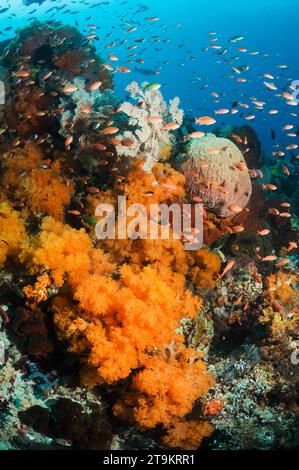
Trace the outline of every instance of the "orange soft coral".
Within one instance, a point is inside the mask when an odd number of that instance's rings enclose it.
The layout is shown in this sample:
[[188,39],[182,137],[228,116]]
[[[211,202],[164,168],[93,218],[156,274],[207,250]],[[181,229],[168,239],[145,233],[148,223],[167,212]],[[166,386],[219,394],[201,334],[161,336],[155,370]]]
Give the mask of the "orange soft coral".
[[9,203],[4,201],[5,202],[0,202],[0,266],[3,266],[8,256],[9,257],[16,258],[20,250],[20,242],[26,238],[25,224],[18,212],[14,211],[11,207]]
[[277,302],[283,306],[286,305],[292,305],[296,300],[299,304],[299,295],[296,286],[298,282],[298,276],[294,274],[288,274],[282,271],[278,271],[278,272],[267,277],[267,284],[268,288],[267,291],[267,296],[271,303]]
[[[79,315],[88,322],[85,331],[85,338],[88,342],[89,355],[87,363],[89,369],[93,368],[95,372],[95,381],[113,382],[128,376],[133,369],[142,366],[152,352],[168,344],[174,339],[179,343],[183,339],[175,330],[179,325],[179,319],[183,317],[194,318],[201,305],[200,300],[192,296],[191,292],[182,288],[178,292],[160,278],[156,270],[149,266],[144,268],[137,275],[130,266],[124,265],[119,269],[120,275],[119,281],[103,275],[93,273],[82,275],[80,280],[73,285],[71,274],[70,281],[73,286],[74,299],[78,301],[81,311]],[[59,326],[65,313],[60,313],[59,309],[55,306],[55,321]],[[76,342],[78,337],[73,337]]]
[[34,285],[34,286],[29,285],[24,287],[23,290],[24,295],[29,299],[32,299],[38,303],[47,300],[48,296],[47,289],[51,284],[51,280],[47,274],[45,274],[38,276],[38,277]]
[[84,229],[78,230],[73,229],[69,226],[61,223],[51,217],[46,217],[43,221],[41,232],[28,243],[24,242],[20,256],[21,261],[26,262],[32,269],[37,271],[42,267],[51,271],[51,275],[56,285],[60,287],[63,285],[65,276],[69,276],[71,282],[75,285],[80,282],[81,278],[90,271],[94,271],[100,273],[113,271],[113,265],[110,264],[107,257],[102,250],[94,249],[91,240]]
[[[79,355],[83,361],[82,380],[85,385],[92,386],[102,383],[113,383],[134,373],[131,389],[115,406],[114,413],[122,418],[127,417],[141,427],[152,428],[159,424],[168,427],[191,411],[196,399],[204,395],[214,382],[202,359],[195,351],[185,347],[183,343],[184,337],[177,332],[182,318],[196,318],[203,302],[186,287],[186,277],[190,263],[181,240],[118,240],[106,241],[102,245],[110,254],[95,246],[95,240],[83,229],[77,230],[50,217],[45,217],[40,233],[24,244],[20,258],[27,263],[33,273],[46,269],[58,287],[64,286],[65,295],[57,297],[52,304],[54,319],[60,338],[69,341],[71,351]],[[154,194],[152,202],[166,202],[172,198],[179,200],[184,193],[183,180],[167,165],[156,165],[154,174],[146,174],[138,168],[128,176],[128,203],[143,202],[148,205],[149,196],[145,193]],[[103,202],[103,192],[88,200],[93,205],[95,200]],[[109,191],[109,203],[114,198]]]
[[209,437],[213,431],[213,426],[207,421],[190,421],[176,420],[167,430],[167,434],[163,438],[163,442],[167,447],[180,449],[185,450],[195,450],[201,445],[202,441],[205,437]]
[[23,201],[30,212],[36,214],[41,212],[51,215],[59,220],[63,220],[64,211],[64,207],[69,204],[73,193],[73,186],[71,182],[63,179],[60,173],[59,162],[51,163],[50,160],[44,160],[42,154],[39,149],[33,146],[28,146],[19,153],[14,154],[12,158],[6,159],[5,164],[6,171],[4,175],[4,182],[7,188],[8,194],[13,193],[14,198]]
[[161,424],[166,427],[171,425],[175,418],[182,417],[191,411],[194,403],[197,398],[205,394],[214,383],[212,376],[208,373],[205,364],[198,356],[195,351],[187,348],[181,345],[177,354],[172,352],[169,360],[160,355],[148,358],[145,363],[145,368],[134,377],[133,382],[133,392],[129,392],[122,401],[116,404],[114,411],[117,416],[128,418],[129,413],[131,421],[136,422],[144,428],[152,428],[159,424]]
[[263,315],[258,319],[262,323],[266,323],[270,329],[271,333],[276,339],[285,337],[286,335],[289,337],[297,337],[299,325],[299,295],[297,287],[298,283],[298,273],[286,273],[282,271],[279,271],[268,276],[266,280],[267,281],[266,302],[270,305],[265,309],[263,311]]
[[219,278],[219,274],[221,266],[221,261],[220,257],[216,254],[203,249],[188,253],[188,257],[190,268],[190,277],[192,282],[195,287],[199,290],[206,288],[214,288]]
[[138,203],[143,204],[147,209],[151,205],[149,204],[165,202],[170,199],[173,203],[185,194],[184,183],[185,185],[185,179],[183,175],[176,171],[168,164],[158,163],[153,168],[152,172],[145,172],[142,168],[142,164],[138,164],[136,168],[130,172],[127,178],[129,183],[124,188],[128,198],[128,204],[134,204]]

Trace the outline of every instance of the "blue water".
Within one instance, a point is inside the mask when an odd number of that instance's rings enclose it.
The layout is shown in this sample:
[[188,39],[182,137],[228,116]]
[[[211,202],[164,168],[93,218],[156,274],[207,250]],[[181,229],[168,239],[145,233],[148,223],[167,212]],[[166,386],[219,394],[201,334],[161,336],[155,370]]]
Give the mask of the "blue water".
[[[217,116],[217,125],[242,125],[247,123],[257,131],[265,152],[269,154],[278,148],[283,150],[286,145],[298,143],[298,138],[288,138],[281,128],[286,124],[293,124],[297,130],[298,119],[296,107],[286,105],[286,100],[274,95],[286,90],[291,81],[299,78],[297,35],[299,20],[299,11],[296,0],[252,0],[248,2],[244,0],[187,0],[159,0],[129,1],[118,0],[106,1],[92,0],[80,1],[50,0],[25,6],[22,0],[1,1],[1,8],[10,8],[0,15],[1,39],[13,37],[15,29],[28,24],[32,19],[60,21],[68,25],[77,25],[82,33],[87,34],[86,24],[91,23],[96,25],[99,38],[96,45],[103,59],[108,62],[108,54],[116,54],[119,58],[118,65],[129,66],[133,71],[129,74],[116,73],[114,77],[117,92],[123,96],[126,85],[132,81],[158,81],[163,84],[162,92],[166,98],[179,96],[186,113],[194,117],[213,114],[216,109],[229,107],[234,100],[252,105],[248,110],[240,108],[237,115]],[[236,67],[249,64],[250,70],[239,75],[248,79],[248,83],[238,83],[234,80],[237,76],[232,70],[232,66]],[[230,50],[224,55],[217,55],[218,50],[211,50],[209,40],[217,36],[220,45]],[[263,111],[254,110],[249,97],[267,102]],[[135,67],[160,71],[160,75],[146,76],[134,71]],[[276,83],[278,92],[270,91],[262,84],[264,80]],[[136,50],[131,51],[127,48],[141,37],[146,41],[139,44]],[[242,41],[230,44],[228,39],[237,34],[245,37]],[[224,94],[216,104],[211,92]],[[149,22],[144,19],[151,16],[160,17],[158,22]],[[252,113],[256,115],[255,121],[247,121],[243,118]],[[125,33],[130,24],[139,28],[131,33]],[[261,78],[264,73],[271,73],[276,80]],[[269,109],[279,109],[278,115],[268,115]],[[60,12],[48,11],[53,7],[64,7]],[[146,11],[136,13],[141,5],[148,7]],[[271,139],[271,128],[276,132],[276,140]],[[237,56],[233,63],[226,62],[231,56]],[[115,41],[115,47],[107,49],[107,44]],[[237,51],[238,46],[248,50],[244,53]],[[137,64],[135,59],[144,59],[144,64]],[[276,68],[281,64],[287,64],[287,69]],[[217,32],[216,36],[209,36],[208,31]],[[254,51],[259,51],[259,55],[249,55]],[[13,30],[5,31],[7,26],[12,26]],[[124,44],[119,43],[124,39],[129,41]],[[202,52],[205,47],[209,47],[208,52]],[[101,3],[96,9],[91,7]],[[137,54],[130,58],[128,54]]]

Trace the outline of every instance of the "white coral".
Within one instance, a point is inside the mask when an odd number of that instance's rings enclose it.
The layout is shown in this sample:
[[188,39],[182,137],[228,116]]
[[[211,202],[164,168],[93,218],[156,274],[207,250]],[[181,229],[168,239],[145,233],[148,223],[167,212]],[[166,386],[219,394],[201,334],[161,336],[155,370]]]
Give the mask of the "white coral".
[[148,82],[143,83],[141,89],[137,82],[132,82],[126,89],[131,98],[138,101],[137,105],[127,102],[122,103],[120,110],[129,117],[128,124],[131,130],[126,130],[121,137],[123,139],[129,139],[133,141],[135,145],[129,147],[121,146],[116,147],[119,155],[129,157],[134,157],[141,156],[145,158],[144,171],[151,171],[154,162],[158,161],[161,148],[165,145],[171,146],[174,142],[174,137],[168,130],[163,130],[163,126],[170,122],[174,122],[181,126],[183,119],[184,112],[179,107],[180,99],[177,97],[170,101],[169,106],[166,104],[160,91],[152,89],[146,89]]
[[[67,82],[65,86],[73,85],[77,87],[77,90],[72,93],[71,95],[61,98],[60,107],[65,109],[61,117],[61,126],[60,133],[64,136],[71,134],[78,120],[88,118],[89,122],[94,121],[99,118],[107,118],[107,111],[114,108],[118,102],[115,95],[111,89],[106,89],[103,93],[99,89],[91,91],[87,91],[85,85],[85,79],[78,77],[71,82]],[[82,108],[90,105],[91,113],[87,116],[82,110]],[[69,109],[71,104],[71,109]]]

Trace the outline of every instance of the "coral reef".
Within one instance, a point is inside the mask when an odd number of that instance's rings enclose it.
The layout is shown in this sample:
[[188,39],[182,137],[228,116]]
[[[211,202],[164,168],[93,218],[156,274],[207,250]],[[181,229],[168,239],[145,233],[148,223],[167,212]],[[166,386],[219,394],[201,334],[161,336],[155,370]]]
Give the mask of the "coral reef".
[[[254,132],[249,126],[218,128],[217,135],[191,138],[194,129],[189,116],[184,117],[177,97],[166,104],[158,83],[129,84],[125,103],[113,91],[112,75],[97,54],[91,39],[62,24],[34,22],[2,46],[1,73],[6,85],[7,101],[1,112],[0,159],[1,170],[0,235],[0,449],[193,449],[266,449],[291,448],[298,445],[298,368],[294,359],[298,358],[298,221],[291,194],[275,158],[262,183],[251,179],[263,178],[260,145]],[[160,213],[152,217],[150,206],[161,204],[169,211],[174,203],[181,217],[186,203],[203,201],[203,247],[193,251],[185,250],[186,234],[176,233],[173,213],[166,226]],[[129,204],[143,205],[147,227],[142,234],[133,214],[123,223],[127,236],[102,239],[96,233],[102,218],[97,209],[101,202],[115,207],[115,235],[120,225],[119,195]],[[148,230],[152,223],[159,236],[167,228],[168,237],[150,239]],[[266,189],[282,181],[283,193],[269,194]],[[193,212],[190,217],[192,235],[195,230]],[[295,177],[298,162],[292,161]],[[297,179],[292,176],[290,185],[294,187]]]

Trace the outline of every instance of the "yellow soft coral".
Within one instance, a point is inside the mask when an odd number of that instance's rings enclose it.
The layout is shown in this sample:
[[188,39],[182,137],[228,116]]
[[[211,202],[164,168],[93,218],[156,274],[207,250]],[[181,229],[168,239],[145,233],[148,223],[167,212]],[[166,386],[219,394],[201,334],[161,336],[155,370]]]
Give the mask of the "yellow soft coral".
[[43,159],[43,155],[37,147],[32,146],[28,146],[20,152],[16,153],[10,158],[6,159],[5,164],[4,182],[9,194],[13,193],[14,198],[18,199],[24,202],[27,210],[32,213],[46,213],[62,221],[64,212],[64,207],[69,204],[73,193],[73,184],[67,180],[63,180],[61,175],[59,162],[52,163],[48,160]]
[[13,210],[8,202],[4,201],[5,202],[0,202],[0,266],[4,266],[3,265],[8,257],[16,258],[18,254],[20,249],[20,242],[26,238],[26,234],[25,225],[19,213]]

